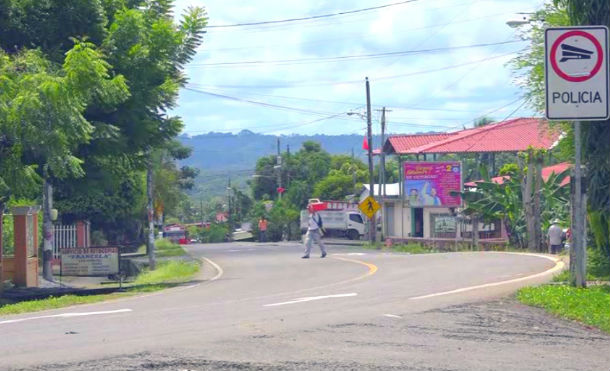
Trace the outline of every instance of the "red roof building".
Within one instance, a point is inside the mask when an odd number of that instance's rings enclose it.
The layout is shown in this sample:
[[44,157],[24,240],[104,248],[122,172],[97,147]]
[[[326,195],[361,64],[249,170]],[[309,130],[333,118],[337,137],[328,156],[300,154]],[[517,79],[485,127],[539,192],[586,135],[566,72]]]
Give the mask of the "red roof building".
[[480,127],[468,129],[451,133],[391,136],[384,145],[384,152],[391,154],[431,154],[464,153],[515,152],[525,151],[530,147],[548,149],[553,148],[559,140],[561,134],[559,130],[552,129],[546,120],[537,118],[517,118]]
[[[545,183],[552,174],[559,174],[568,169],[572,167],[572,164],[565,162],[543,168],[541,174],[542,172],[542,177]],[[491,181],[498,184],[503,184],[505,180],[511,178],[507,176],[502,176],[491,178]],[[564,186],[570,183],[570,176],[566,176],[562,181],[560,185]],[[464,187],[476,187],[476,183],[481,181],[474,181],[472,182],[464,183]]]

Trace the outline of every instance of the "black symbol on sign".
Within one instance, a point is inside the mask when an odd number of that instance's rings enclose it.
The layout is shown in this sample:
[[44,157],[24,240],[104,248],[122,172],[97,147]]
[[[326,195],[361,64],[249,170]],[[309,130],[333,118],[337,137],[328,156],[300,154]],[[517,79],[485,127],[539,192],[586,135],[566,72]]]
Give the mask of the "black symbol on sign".
[[374,208],[373,204],[371,200],[368,200],[368,211],[370,212],[374,212]]
[[593,52],[588,50],[572,46],[565,44],[561,44],[562,54],[562,59],[558,62],[564,62],[568,60],[575,59],[590,59]]

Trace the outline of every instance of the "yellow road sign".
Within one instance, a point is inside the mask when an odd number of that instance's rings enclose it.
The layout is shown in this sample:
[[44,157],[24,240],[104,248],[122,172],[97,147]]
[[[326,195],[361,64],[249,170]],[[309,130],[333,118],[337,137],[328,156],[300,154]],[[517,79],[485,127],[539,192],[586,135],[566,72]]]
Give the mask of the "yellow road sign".
[[362,201],[359,205],[359,208],[370,220],[380,208],[380,205],[373,197],[369,196],[367,198]]

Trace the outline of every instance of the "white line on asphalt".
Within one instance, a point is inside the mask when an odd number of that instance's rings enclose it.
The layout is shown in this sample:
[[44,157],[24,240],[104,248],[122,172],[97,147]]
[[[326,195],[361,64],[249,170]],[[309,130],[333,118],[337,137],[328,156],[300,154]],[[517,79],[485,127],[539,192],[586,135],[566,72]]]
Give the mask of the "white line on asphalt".
[[549,274],[559,271],[563,269],[564,265],[563,261],[556,258],[538,254],[518,253],[508,253],[508,252],[504,254],[514,254],[521,255],[534,256],[544,258],[552,261],[556,263],[554,267],[547,270],[543,272],[528,276],[509,280],[485,284],[467,287],[454,290],[430,294],[421,296],[413,297],[409,298],[409,300],[419,300],[434,297],[454,294],[484,288],[499,286],[501,285],[519,282],[535,278]]
[[210,279],[210,281],[214,281],[221,277],[222,276],[224,272],[222,268],[217,264],[211,260],[205,257],[200,257],[214,267],[217,271],[218,272],[214,277]]
[[131,312],[133,309],[121,309],[119,310],[106,311],[88,312],[80,312],[64,313],[53,315],[40,316],[23,318],[11,320],[0,321],[0,325],[5,324],[21,322],[40,319],[53,318],[67,318],[84,316],[99,315],[120,313]]
[[391,318],[396,318],[401,319],[402,317],[398,315],[390,314],[383,314],[383,316]]
[[309,297],[300,298],[290,301],[270,304],[263,305],[266,307],[279,306],[283,305],[299,303],[325,299],[334,298],[353,297],[359,295],[356,293],[350,293],[346,294],[339,294],[323,296]]

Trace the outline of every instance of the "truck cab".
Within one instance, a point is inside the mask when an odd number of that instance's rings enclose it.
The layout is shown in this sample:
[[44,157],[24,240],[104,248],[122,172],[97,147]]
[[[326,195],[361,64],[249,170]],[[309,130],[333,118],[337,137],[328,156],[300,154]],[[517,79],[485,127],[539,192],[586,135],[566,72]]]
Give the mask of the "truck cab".
[[[362,216],[358,211],[335,210],[323,210],[316,213],[321,216],[324,231],[326,235],[338,237],[346,237],[353,240],[357,240],[366,233],[366,226]],[[308,227],[309,215],[308,210],[302,210],[301,213],[300,224],[302,233],[306,233]]]

